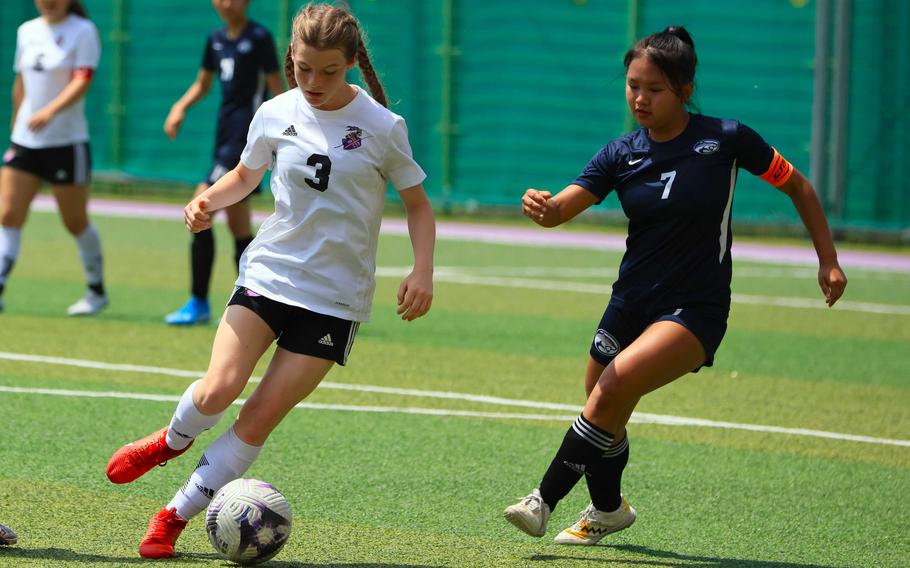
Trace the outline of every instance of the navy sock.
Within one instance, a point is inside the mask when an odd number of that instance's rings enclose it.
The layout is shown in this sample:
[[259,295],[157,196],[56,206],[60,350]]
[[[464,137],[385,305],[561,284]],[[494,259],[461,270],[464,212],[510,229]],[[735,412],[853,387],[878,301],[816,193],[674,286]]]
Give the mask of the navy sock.
[[602,454],[610,449],[614,436],[598,427],[581,415],[568,430],[558,451],[551,463],[540,484],[540,494],[552,511],[560,500],[567,495],[583,475],[587,474],[590,468],[597,464]]
[[586,480],[593,505],[597,510],[607,512],[615,511],[622,504],[621,485],[622,474],[628,462],[629,456],[628,434],[621,442],[605,452],[589,470]]
[[194,234],[191,245],[191,291],[192,295],[202,300],[207,300],[215,255],[215,245],[214,238],[211,228]]

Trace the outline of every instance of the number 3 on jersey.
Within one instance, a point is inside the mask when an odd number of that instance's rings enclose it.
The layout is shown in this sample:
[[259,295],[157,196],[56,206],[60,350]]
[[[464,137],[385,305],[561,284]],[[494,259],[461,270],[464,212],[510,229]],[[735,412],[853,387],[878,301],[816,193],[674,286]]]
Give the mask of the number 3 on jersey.
[[662,173],[660,178],[661,182],[666,180],[666,184],[663,192],[661,196],[661,200],[667,199],[669,195],[674,181],[676,176],[676,172],[674,169],[673,171]]
[[323,192],[327,190],[331,168],[331,162],[328,156],[319,154],[312,154],[307,161],[307,165],[314,166],[316,175],[313,179],[306,178],[305,181],[310,187],[318,191]]

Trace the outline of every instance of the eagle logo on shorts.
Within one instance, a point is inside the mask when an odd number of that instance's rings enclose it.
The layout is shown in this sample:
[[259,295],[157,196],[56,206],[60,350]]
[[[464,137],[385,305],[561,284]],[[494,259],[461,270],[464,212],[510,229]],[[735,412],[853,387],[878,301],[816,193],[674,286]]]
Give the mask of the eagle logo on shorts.
[[602,329],[598,329],[594,338],[593,343],[598,352],[608,356],[614,356],[620,351],[620,346],[617,340],[608,332]]
[[363,130],[359,127],[355,126],[347,126],[347,134],[342,139],[342,144],[339,146],[346,150],[353,150],[361,147],[363,140],[369,136],[364,136]]

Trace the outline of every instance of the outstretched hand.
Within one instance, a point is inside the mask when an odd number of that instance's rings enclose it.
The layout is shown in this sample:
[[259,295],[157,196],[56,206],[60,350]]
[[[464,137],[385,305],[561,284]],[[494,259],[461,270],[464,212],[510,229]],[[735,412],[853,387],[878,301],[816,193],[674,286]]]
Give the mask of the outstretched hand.
[[412,271],[401,283],[397,294],[398,308],[396,313],[405,321],[412,321],[426,314],[431,307],[433,295],[432,273]]
[[843,295],[847,282],[847,278],[837,262],[831,263],[821,264],[818,275],[818,281],[821,289],[826,298],[826,302],[829,307],[833,306],[838,299]]
[[559,210],[551,200],[552,194],[548,191],[544,191],[533,189],[527,189],[522,199],[522,213],[541,226],[550,227],[554,226],[559,223]]
[[210,204],[208,198],[200,196],[191,201],[184,209],[184,216],[185,224],[190,232],[197,233],[203,230],[211,228],[211,213],[209,212]]

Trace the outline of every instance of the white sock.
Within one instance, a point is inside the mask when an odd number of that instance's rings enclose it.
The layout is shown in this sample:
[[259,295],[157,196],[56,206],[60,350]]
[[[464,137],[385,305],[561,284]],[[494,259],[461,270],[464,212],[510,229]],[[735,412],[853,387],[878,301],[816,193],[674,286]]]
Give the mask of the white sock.
[[89,285],[99,285],[103,283],[103,265],[100,235],[94,225],[89,224],[83,232],[75,237],[77,245],[87,281]]
[[225,411],[212,415],[204,415],[197,409],[193,400],[193,391],[201,379],[192,383],[186,390],[179,401],[166,433],[166,442],[169,447],[176,450],[185,448],[204,431],[209,429],[216,425]]
[[0,226],[0,286],[4,285],[7,277],[12,269],[19,254],[21,241],[21,229],[9,227],[4,227]]
[[232,426],[206,449],[195,470],[188,480],[167,506],[167,508],[175,507],[178,515],[182,518],[188,520],[206,509],[217,491],[227,483],[242,476],[257,458],[262,447],[250,445],[239,439]]

